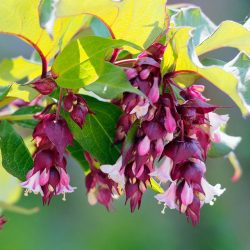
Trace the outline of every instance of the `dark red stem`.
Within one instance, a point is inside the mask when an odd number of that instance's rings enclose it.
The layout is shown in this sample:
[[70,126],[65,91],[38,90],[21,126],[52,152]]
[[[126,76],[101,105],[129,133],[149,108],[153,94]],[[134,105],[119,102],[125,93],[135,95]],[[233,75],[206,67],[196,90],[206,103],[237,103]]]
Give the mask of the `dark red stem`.
[[182,91],[183,90],[185,90],[177,84],[170,78],[168,80],[170,84],[171,84]]
[[[43,78],[47,76],[47,72],[48,64],[47,60],[41,49],[33,42],[28,38],[20,34],[16,34],[16,36],[22,39],[30,44],[38,53],[41,59],[42,65],[42,71],[41,78]],[[13,35],[12,33],[6,32],[1,32],[1,33],[9,35]]]
[[119,54],[119,53],[121,50],[117,48],[116,47],[113,51],[110,61],[112,63],[114,63],[116,60]]
[[56,121],[58,121],[60,114],[62,103],[63,98],[64,90],[63,88],[60,88],[60,92],[59,97],[57,108],[56,115]]
[[45,78],[47,75],[48,64],[47,60],[45,56],[39,47],[33,42],[29,39],[21,35],[17,35],[21,38],[31,44],[38,53],[41,59],[42,65],[42,71],[41,78]]

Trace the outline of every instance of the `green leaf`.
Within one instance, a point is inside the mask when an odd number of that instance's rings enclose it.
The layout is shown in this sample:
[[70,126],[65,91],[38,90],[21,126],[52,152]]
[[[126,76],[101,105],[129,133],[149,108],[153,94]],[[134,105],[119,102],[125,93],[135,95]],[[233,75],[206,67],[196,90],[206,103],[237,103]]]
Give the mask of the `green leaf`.
[[91,84],[86,86],[85,89],[93,92],[99,96],[106,99],[111,99],[116,97],[124,92],[130,92],[135,93],[139,95],[141,95],[141,93],[138,89],[134,88],[128,80],[126,74],[125,74],[123,69],[114,65],[110,63],[105,63],[103,70],[100,76],[95,82]]
[[220,132],[220,136],[221,140],[219,143],[212,143],[212,146],[209,152],[208,151],[208,155],[210,158],[214,158],[226,156],[231,152],[234,151],[241,141],[241,137],[230,136],[223,132]]
[[90,109],[94,114],[88,114],[83,129],[81,129],[72,121],[67,113],[64,114],[69,126],[71,131],[73,134],[75,139],[81,146],[84,150],[89,152],[102,164],[111,164],[115,163],[120,153],[119,147],[113,144],[116,128],[116,124],[118,119],[121,114],[120,109],[114,105],[110,103],[101,102],[95,99],[90,97],[84,96]]
[[[188,71],[191,73],[185,74],[180,74],[175,80],[182,85],[187,86],[194,83],[197,78],[202,77],[209,81],[218,88],[229,96],[238,106],[244,115],[248,113],[248,111],[243,102],[237,91],[238,85],[238,79],[231,73],[226,70],[220,66],[211,66],[207,67],[201,64],[195,52],[195,49],[192,41],[192,37],[191,28],[179,28],[173,30],[174,35],[171,41],[174,53],[175,62],[173,59],[172,63],[175,67],[175,71]],[[172,64],[168,62],[168,66]],[[164,67],[164,65],[161,66]]]
[[67,88],[78,88],[83,87],[90,84],[94,82],[99,78],[103,71],[106,63],[105,58],[108,52],[113,49],[121,47],[127,45],[134,46],[134,45],[123,40],[116,40],[98,37],[89,36],[91,37],[84,37],[72,42],[58,55],[53,64],[52,69],[53,73],[59,77],[56,80],[57,84],[62,87]]
[[73,146],[68,146],[67,149],[70,153],[70,154],[80,165],[83,169],[85,174],[87,174],[89,170],[89,165],[85,158],[83,154],[84,150],[81,146],[77,141],[74,141],[73,144]]
[[[15,112],[12,114],[16,116],[21,115],[32,115],[31,117],[39,112],[41,112],[43,109],[43,107],[39,106],[28,106],[26,107],[22,107],[20,108]],[[26,128],[30,128],[32,129],[37,125],[38,121],[36,119],[32,118],[30,119],[25,119],[12,121],[15,123],[21,126]]]
[[0,86],[0,101],[2,101],[7,95],[11,87],[12,86]]
[[27,148],[24,143],[23,139],[21,138],[7,121],[2,121],[0,124],[0,145],[2,157],[2,166],[12,175],[20,179],[21,180],[25,180],[26,175],[28,171],[32,168],[33,162],[32,158]]
[[126,155],[131,146],[133,145],[136,135],[139,125],[139,121],[137,119],[133,124],[131,128],[129,130],[126,137],[123,149],[123,155]]
[[56,17],[56,7],[58,3],[61,0],[42,0],[39,7],[40,19],[40,24],[42,28],[45,28],[48,33],[52,38],[53,36],[53,30],[54,24]]
[[[117,39],[124,39],[145,48],[149,47],[163,31],[167,28],[165,22],[166,15],[165,10],[166,0],[146,0],[142,1],[134,0],[119,1],[103,0],[94,1],[92,0],[84,0],[84,4],[82,0],[61,0],[58,6],[57,14],[59,17],[77,15],[87,13],[98,17],[107,25]],[[138,51],[133,48],[129,48],[130,51]]]
[[250,111],[250,57],[243,53],[241,53],[238,55],[231,61],[225,65],[225,69],[233,74],[237,78],[239,83],[238,86],[238,91],[245,103],[245,105],[248,109],[249,113]]
[[200,44],[196,49],[197,54],[200,55],[216,49],[218,49],[222,47],[231,47],[236,48],[245,53],[249,55],[250,55],[250,32],[247,28],[240,24],[232,21],[226,21],[221,23],[221,25],[217,28],[215,32]]
[[40,0],[24,0],[20,1],[14,0],[10,0],[6,1],[0,1],[0,33],[12,35],[16,36],[23,40],[36,49],[40,56],[45,58],[48,60],[52,58],[57,53],[60,48],[64,48],[65,46],[79,30],[82,25],[83,16],[75,17],[68,17],[55,20],[53,41],[47,33],[40,27],[38,7],[39,7]]
[[174,10],[170,10],[170,15],[172,11],[171,19],[171,23],[172,21],[176,27],[181,27],[186,26],[194,28],[195,30],[193,33],[193,37],[194,45],[196,46],[198,45],[214,32],[216,28],[216,25],[203,13],[199,7],[185,7],[187,8],[182,8]]

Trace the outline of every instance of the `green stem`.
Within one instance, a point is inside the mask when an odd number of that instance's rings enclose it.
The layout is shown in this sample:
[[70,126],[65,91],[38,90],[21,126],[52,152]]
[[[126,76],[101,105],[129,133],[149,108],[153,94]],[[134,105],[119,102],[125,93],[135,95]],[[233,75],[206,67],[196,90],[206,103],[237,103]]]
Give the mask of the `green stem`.
[[0,116],[0,121],[3,120],[15,121],[22,120],[30,120],[34,119],[34,115],[32,114],[27,114],[25,115],[6,115]]
[[0,201],[0,208],[4,210],[20,214],[25,215],[31,215],[37,213],[39,210],[39,208],[37,207],[30,209],[23,208],[18,206],[8,204],[4,202]]

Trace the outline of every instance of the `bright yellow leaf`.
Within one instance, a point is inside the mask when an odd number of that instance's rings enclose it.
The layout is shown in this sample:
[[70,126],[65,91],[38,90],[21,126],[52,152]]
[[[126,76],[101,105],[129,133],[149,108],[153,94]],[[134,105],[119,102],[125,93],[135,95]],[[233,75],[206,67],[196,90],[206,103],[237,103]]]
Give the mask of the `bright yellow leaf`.
[[[92,14],[100,18],[104,23],[108,25],[117,39],[123,39],[145,48],[149,47],[155,40],[166,28],[166,22],[165,24],[166,15],[165,8],[166,0],[127,0],[123,1],[101,0],[61,0],[58,5],[57,16],[61,17],[64,16],[78,15],[84,13]],[[135,51],[137,50],[129,48],[130,51]]]
[[51,59],[55,54],[58,50],[60,45],[63,48],[71,39],[80,28],[82,25],[82,16],[77,17],[73,17],[63,18],[56,20],[54,28],[54,35],[53,40],[51,39],[45,30],[41,29],[39,22],[39,16],[38,12],[39,0],[24,0],[20,1],[12,0],[6,1],[0,1],[0,33],[8,34],[17,36],[21,39],[35,47],[40,55],[43,54],[47,59]]
[[27,102],[29,102],[33,100],[39,93],[36,91],[30,86],[23,86],[15,83],[13,84],[12,84],[11,88],[7,96],[8,97],[18,98],[23,100]]
[[225,21],[220,25],[214,33],[200,44],[196,49],[197,54],[200,55],[213,50],[223,47],[231,47],[239,49],[239,50],[244,52],[249,55],[250,55],[250,32],[247,28],[240,24],[232,21]]
[[[192,43],[192,28],[185,27],[174,30],[174,36],[172,40],[172,44],[175,56],[175,71],[192,71],[202,77],[206,79],[218,88],[225,93],[235,102],[245,116],[248,112],[247,108],[244,105],[237,91],[238,80],[233,74],[226,71],[223,67],[217,66],[211,66],[207,67],[201,64],[198,57],[195,52],[194,47]],[[175,80],[186,86],[187,86],[193,83],[194,77],[190,78],[191,74],[183,74]],[[184,77],[188,75],[190,77]]]
[[33,79],[41,74],[41,64],[35,63],[26,59],[22,57],[16,57],[18,58],[10,59],[6,59],[1,62],[0,67],[0,86],[5,86],[9,85],[14,82],[24,79],[26,76],[29,80]]

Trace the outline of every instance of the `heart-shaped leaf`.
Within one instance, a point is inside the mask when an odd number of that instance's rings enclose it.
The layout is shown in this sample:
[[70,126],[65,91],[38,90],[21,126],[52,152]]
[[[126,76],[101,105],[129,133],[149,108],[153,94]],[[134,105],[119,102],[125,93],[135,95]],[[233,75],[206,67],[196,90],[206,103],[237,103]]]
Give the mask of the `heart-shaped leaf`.
[[[121,47],[125,45],[136,46],[130,43],[123,40],[116,40],[98,37],[91,36],[89,37],[84,37],[75,41],[70,43],[58,56],[55,60],[52,69],[53,72],[57,77],[56,81],[59,86],[67,88],[78,88],[83,87],[97,81],[102,74],[106,74],[105,67],[110,67],[112,66],[106,66],[107,62],[106,63],[105,58],[108,52],[112,51],[112,49]],[[115,65],[111,68],[114,69]]]
[[[117,39],[123,39],[139,45],[141,47],[146,48],[150,46],[155,40],[167,27],[165,22],[166,14],[165,7],[167,0],[146,0],[142,1],[134,0],[117,1],[109,0],[97,0],[99,1],[87,0],[84,1],[80,0],[61,0],[58,5],[57,12],[57,17],[78,15],[86,13],[99,17],[109,28]],[[129,51],[136,51],[135,48],[129,47]]]
[[56,7],[60,0],[42,0],[39,7],[40,17],[40,24],[42,28],[45,28],[48,33],[52,38],[53,36],[53,30],[54,24],[56,17]]
[[176,28],[177,27],[181,27],[186,26],[194,28],[195,30],[193,33],[193,41],[195,46],[199,45],[202,42],[215,31],[216,27],[216,25],[203,13],[199,7],[183,7],[185,8],[175,9],[171,9],[169,10],[171,17],[171,22],[173,22]]
[[35,63],[22,57],[16,57],[18,58],[10,59],[4,59],[0,64],[0,86],[5,86],[9,85],[14,82],[17,82],[27,77],[29,81],[30,80],[34,79],[36,77],[41,74],[41,64]]
[[200,44],[196,49],[197,54],[200,55],[216,49],[218,49],[222,47],[231,47],[239,49],[239,50],[244,52],[249,55],[250,55],[250,32],[247,28],[240,24],[232,21],[226,21],[221,23],[221,25],[217,28],[215,32]]
[[[172,64],[176,71],[185,71],[190,73],[184,74],[180,74],[176,79],[176,81],[185,86],[188,86],[194,83],[194,81],[201,77],[205,78],[218,88],[229,96],[238,106],[244,115],[248,113],[248,111],[237,91],[238,85],[238,80],[233,74],[229,72],[223,67],[215,65],[216,66],[203,66],[196,54],[192,39],[192,29],[187,27],[188,28],[181,28],[173,29],[172,31],[174,35],[171,41],[174,54]],[[168,57],[169,51],[166,51],[163,58]],[[162,67],[164,67],[164,63],[165,59],[164,58]],[[172,65],[171,64],[168,60],[168,65]],[[166,72],[166,66],[165,69]]]
[[224,66],[226,70],[232,73],[237,78],[239,83],[238,86],[238,91],[239,93],[242,97],[244,101],[245,105],[248,109],[249,113],[250,111],[250,57],[243,53],[241,53],[238,55],[231,61]]
[[59,49],[64,47],[72,38],[81,27],[83,23],[83,17],[71,17],[55,20],[54,33],[53,41],[50,37],[40,26],[38,8],[40,0],[24,0],[20,1],[12,0],[6,1],[0,1],[0,33],[2,33],[16,36],[23,40],[35,48],[41,57],[42,58],[48,60],[52,58],[58,51]]
[[20,179],[21,180],[25,180],[26,175],[28,171],[32,168],[33,162],[32,158],[27,148],[24,143],[23,139],[21,138],[7,121],[2,121],[0,124],[0,144],[2,159],[2,166],[12,175]]
[[132,86],[122,68],[113,65],[113,64],[109,63],[105,63],[104,67],[100,76],[95,82],[91,84],[86,86],[85,89],[93,92],[99,96],[106,99],[112,99],[125,92],[129,92],[136,93],[140,95],[140,91]]

